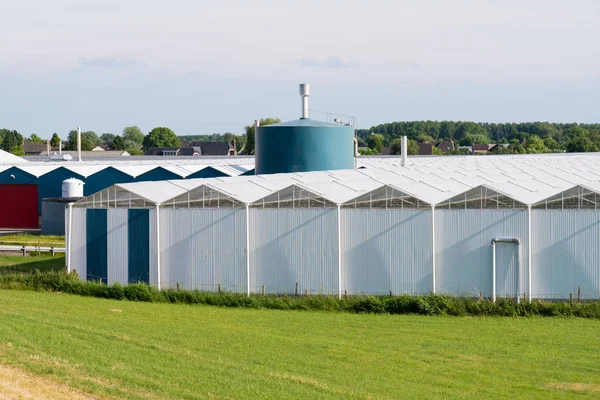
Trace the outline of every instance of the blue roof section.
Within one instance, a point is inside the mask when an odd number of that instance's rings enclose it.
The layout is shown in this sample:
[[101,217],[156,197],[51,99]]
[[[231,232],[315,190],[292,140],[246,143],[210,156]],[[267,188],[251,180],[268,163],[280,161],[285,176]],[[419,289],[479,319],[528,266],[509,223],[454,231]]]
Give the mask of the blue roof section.
[[348,128],[348,126],[315,120],[309,119],[300,119],[281,123],[262,126],[259,128],[284,127],[313,127],[344,128]]

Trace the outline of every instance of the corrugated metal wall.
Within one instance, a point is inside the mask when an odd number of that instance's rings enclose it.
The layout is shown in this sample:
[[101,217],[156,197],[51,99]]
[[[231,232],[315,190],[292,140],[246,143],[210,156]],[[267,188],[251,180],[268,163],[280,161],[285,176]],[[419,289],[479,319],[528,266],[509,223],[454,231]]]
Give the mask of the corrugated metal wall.
[[342,274],[342,289],[351,294],[367,293],[372,294],[389,294],[390,290],[394,294],[426,294],[432,292],[432,239],[431,210],[363,210],[341,209]]
[[131,283],[143,282],[148,284],[150,281],[150,225],[150,215],[148,209],[128,209],[128,219],[127,234],[128,238],[127,249],[127,280]]
[[183,288],[217,292],[219,283],[223,291],[245,292],[247,287],[246,274],[246,209],[161,209],[160,229],[161,233],[161,268],[165,277],[164,286],[176,287],[178,282]]
[[128,272],[127,264],[128,256],[128,209],[107,209],[107,258],[108,284],[110,285],[117,282],[126,285],[128,282],[127,276]]
[[526,210],[443,210],[437,209],[436,214],[436,292],[457,295],[477,296],[477,292],[483,292],[484,297],[492,297],[492,252],[491,239],[496,238],[516,238],[520,240],[519,258],[520,276],[517,278],[517,261],[512,255],[514,244],[497,244],[497,297],[511,296],[517,296],[517,287],[520,281],[519,293],[527,292],[528,244],[528,214]]
[[97,281],[106,284],[108,280],[107,247],[109,236],[107,233],[108,222],[107,224],[107,209],[87,209],[86,218],[86,262],[87,274],[86,279],[90,281]]
[[[87,257],[86,252],[86,245],[87,241],[86,234],[86,209],[80,208],[73,208],[72,211],[73,218],[71,240],[71,262],[70,269],[78,272],[78,274],[80,279],[85,280],[87,275],[86,261]],[[66,211],[68,214],[68,209]]]
[[554,211],[532,210],[532,292],[534,298],[568,299],[571,292],[575,298],[580,286],[582,298],[600,298],[600,212],[589,210],[558,210]]
[[[388,294],[390,290],[394,293],[424,294],[431,292],[431,211],[404,210],[359,210],[341,209],[342,289],[350,293]],[[520,242],[518,259],[515,244],[497,243],[497,297],[514,296],[528,292],[528,212],[523,210],[436,210],[436,292],[472,296],[480,292],[490,298],[492,290],[492,238],[517,238]],[[298,281],[300,292],[338,294],[338,209],[250,209],[250,286],[252,292],[260,292],[264,284],[267,293],[294,293]],[[216,291],[219,283],[224,291],[246,292],[246,209],[161,209],[161,286],[191,288]],[[532,298],[567,298],[581,287],[582,298],[600,298],[600,213],[593,211],[554,211],[532,210]],[[92,210],[92,214],[107,212],[106,254],[109,283],[128,283],[128,243],[132,234],[147,242],[150,285],[157,285],[156,210],[141,210],[148,215],[145,234],[129,232],[128,209]],[[102,260],[102,255],[87,251],[103,241],[88,237],[89,230],[101,232],[102,218],[93,217],[95,227],[88,226],[87,209],[73,208],[71,266],[84,280],[89,272],[87,259]]]
[[337,209],[250,209],[250,284],[252,292],[260,292],[264,284],[267,293],[286,293],[291,294],[295,293],[296,281],[299,285],[299,291],[304,293],[307,288],[311,294],[323,293],[338,294],[338,254]]

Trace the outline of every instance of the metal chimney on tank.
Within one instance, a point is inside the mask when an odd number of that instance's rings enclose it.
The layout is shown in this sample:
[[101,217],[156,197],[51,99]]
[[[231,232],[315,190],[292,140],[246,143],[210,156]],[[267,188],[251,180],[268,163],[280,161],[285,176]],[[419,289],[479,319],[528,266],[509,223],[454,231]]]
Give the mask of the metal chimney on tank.
[[78,161],[82,161],[81,154],[81,129],[79,126],[77,129],[77,145]]
[[308,84],[300,84],[299,87],[299,91],[300,95],[302,98],[302,119],[308,119],[309,117],[308,106],[308,98],[310,95],[310,85]]

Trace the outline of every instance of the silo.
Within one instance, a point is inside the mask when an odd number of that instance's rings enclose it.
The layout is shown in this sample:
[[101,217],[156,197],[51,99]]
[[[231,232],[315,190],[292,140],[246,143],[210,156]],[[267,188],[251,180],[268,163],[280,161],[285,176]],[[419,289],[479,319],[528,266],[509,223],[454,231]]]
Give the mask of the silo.
[[348,169],[354,169],[354,127],[312,120],[308,118],[308,104],[309,88],[308,84],[301,84],[300,89],[300,94],[302,98],[302,118],[293,121],[256,128],[256,158],[256,174],[265,174],[329,170]]

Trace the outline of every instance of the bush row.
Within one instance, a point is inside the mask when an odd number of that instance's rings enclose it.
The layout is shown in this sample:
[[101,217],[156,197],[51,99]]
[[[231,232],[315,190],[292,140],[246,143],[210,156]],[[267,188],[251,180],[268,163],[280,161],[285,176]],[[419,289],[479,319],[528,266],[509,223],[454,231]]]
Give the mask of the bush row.
[[287,310],[312,310],[383,314],[410,314],[464,316],[570,316],[586,318],[600,318],[600,301],[577,303],[560,302],[556,303],[535,301],[518,303],[510,299],[499,299],[496,303],[486,300],[453,297],[446,295],[408,296],[350,296],[340,299],[334,296],[268,296],[254,295],[248,296],[236,293],[216,293],[193,290],[177,290],[173,289],[159,290],[145,284],[133,284],[126,286],[115,284],[110,286],[96,282],[82,282],[76,273],[54,272],[37,272],[29,274],[14,274],[0,275],[0,289],[11,289],[62,292],[77,295],[119,300],[189,304],[199,304],[226,307]]

